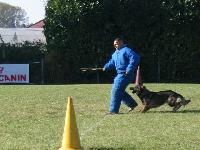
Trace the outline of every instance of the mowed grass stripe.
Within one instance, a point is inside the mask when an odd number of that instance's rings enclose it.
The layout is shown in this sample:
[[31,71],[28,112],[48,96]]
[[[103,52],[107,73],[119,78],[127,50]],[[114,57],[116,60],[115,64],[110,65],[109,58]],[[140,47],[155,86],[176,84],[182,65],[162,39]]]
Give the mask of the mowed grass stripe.
[[[178,113],[171,113],[171,108],[166,105],[151,110],[147,113],[143,114],[139,113],[140,106],[133,112],[127,114],[127,109],[123,104],[120,111],[122,114],[119,115],[105,116],[109,106],[109,102],[111,86],[110,84],[91,84],[87,85],[81,84],[83,85],[1,85],[0,90],[0,149],[3,150],[54,150],[61,145],[62,136],[66,107],[66,101],[68,96],[72,96],[74,100],[74,105],[79,132],[81,136],[81,143],[84,148],[90,150],[110,150],[157,149],[164,149],[168,150],[173,149],[200,149],[200,132],[199,127],[200,121],[199,117],[200,109],[200,103],[199,99],[200,91],[200,84],[146,84],[148,89],[155,91],[170,89],[180,93],[187,98],[190,98],[192,101],[189,105],[180,109]],[[136,99],[139,104],[142,104],[135,95],[131,95]]]

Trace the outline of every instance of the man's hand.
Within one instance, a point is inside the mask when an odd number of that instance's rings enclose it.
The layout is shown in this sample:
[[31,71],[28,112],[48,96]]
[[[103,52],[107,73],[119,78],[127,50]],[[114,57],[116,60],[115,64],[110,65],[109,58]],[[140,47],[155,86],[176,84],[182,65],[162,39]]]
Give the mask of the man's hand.
[[127,76],[129,74],[126,72],[125,71],[124,76]]

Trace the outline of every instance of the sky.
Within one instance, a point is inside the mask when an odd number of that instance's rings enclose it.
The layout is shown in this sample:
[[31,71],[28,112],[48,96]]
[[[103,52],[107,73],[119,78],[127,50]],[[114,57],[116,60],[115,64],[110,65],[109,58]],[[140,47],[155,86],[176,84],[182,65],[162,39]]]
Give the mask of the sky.
[[29,24],[38,22],[39,21],[43,19],[44,19],[45,15],[45,7],[47,0],[0,0],[0,2],[3,2],[9,4],[13,6],[17,6],[20,7],[26,11],[27,15],[26,17],[30,18],[29,19]]

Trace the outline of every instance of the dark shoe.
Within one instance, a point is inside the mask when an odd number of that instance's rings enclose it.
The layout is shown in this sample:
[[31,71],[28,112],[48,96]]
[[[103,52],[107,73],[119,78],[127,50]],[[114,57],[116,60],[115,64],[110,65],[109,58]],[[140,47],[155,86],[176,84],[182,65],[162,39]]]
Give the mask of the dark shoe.
[[115,115],[119,113],[114,112],[109,112],[105,114],[108,115]]

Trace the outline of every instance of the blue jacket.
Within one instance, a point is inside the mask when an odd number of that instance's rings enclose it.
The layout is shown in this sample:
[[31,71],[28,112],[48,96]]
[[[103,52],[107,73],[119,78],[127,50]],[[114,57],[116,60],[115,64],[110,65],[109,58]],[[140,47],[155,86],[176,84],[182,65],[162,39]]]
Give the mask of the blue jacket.
[[132,50],[125,45],[124,44],[121,48],[116,50],[112,55],[112,57],[106,65],[105,63],[104,69],[106,70],[113,69],[115,68],[117,72],[117,74],[120,74],[125,73],[130,74],[134,72],[136,68],[139,63],[140,59],[139,55],[137,54]]

